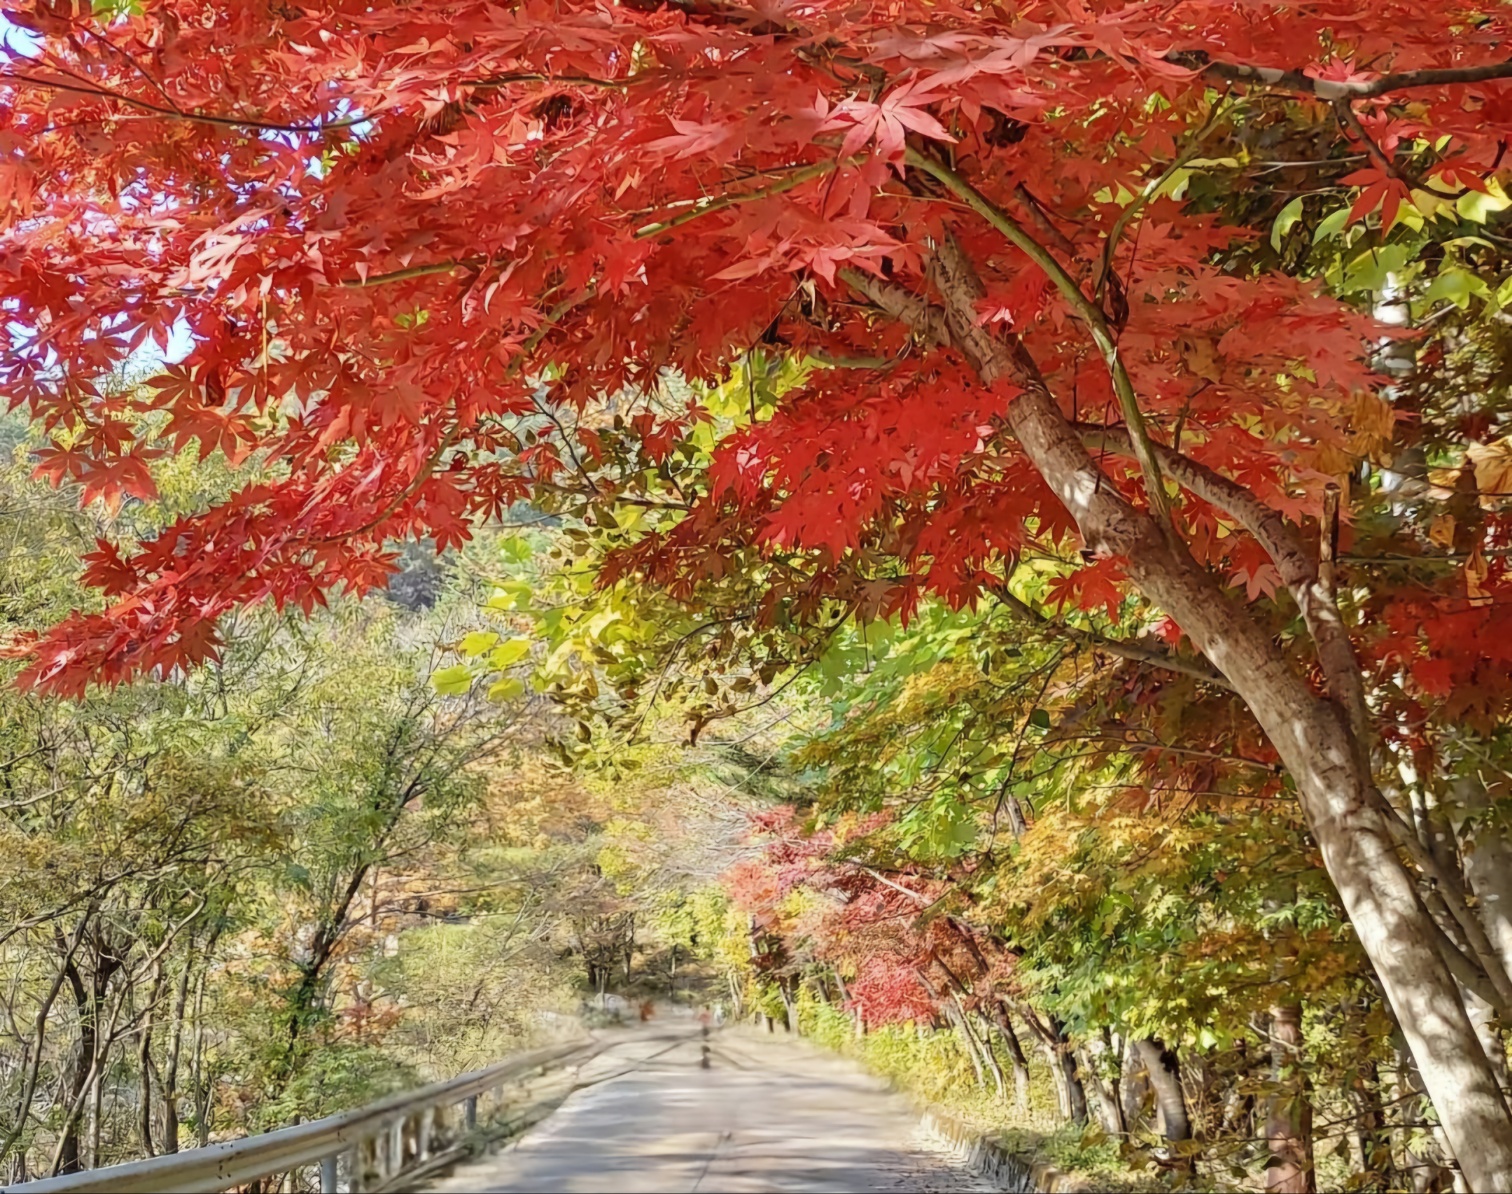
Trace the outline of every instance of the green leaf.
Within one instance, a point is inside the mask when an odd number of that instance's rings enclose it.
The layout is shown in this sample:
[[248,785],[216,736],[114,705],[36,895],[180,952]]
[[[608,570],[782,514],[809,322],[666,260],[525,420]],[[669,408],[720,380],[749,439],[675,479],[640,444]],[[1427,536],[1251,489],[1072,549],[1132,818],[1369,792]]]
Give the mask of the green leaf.
[[1475,223],[1486,224],[1491,216],[1512,206],[1512,199],[1508,199],[1494,180],[1489,180],[1487,193],[1469,191],[1455,200],[1455,207],[1462,218]]
[[531,642],[525,638],[514,638],[500,645],[491,652],[488,661],[491,668],[498,669],[506,668],[522,660],[530,652]]
[[472,676],[469,667],[465,664],[457,664],[434,673],[431,678],[432,686],[438,694],[445,696],[461,695],[466,693],[470,688]]
[[1273,249],[1280,252],[1287,234],[1299,221],[1303,212],[1303,199],[1298,196],[1285,205],[1278,214],[1273,224],[1270,238]]
[[496,682],[488,689],[487,696],[489,700],[499,702],[515,699],[525,693],[525,684],[520,678],[511,676],[502,679]]
[[1425,294],[1425,299],[1431,301],[1443,299],[1453,303],[1462,309],[1468,307],[1472,294],[1489,299],[1490,293],[1485,281],[1465,270],[1452,266],[1440,270]]
[[1349,208],[1344,207],[1324,217],[1315,229],[1312,242],[1316,244],[1328,237],[1336,235],[1344,228],[1348,218]]
[[458,648],[462,654],[472,657],[482,654],[499,641],[500,635],[494,632],[475,631],[468,634],[461,640]]
[[532,588],[527,582],[514,580],[506,580],[500,585],[485,603],[485,607],[493,610],[504,611],[529,608],[532,595]]
[[1045,730],[1049,729],[1051,725],[1051,720],[1049,712],[1044,709],[1040,708],[1032,711],[1029,718],[1029,724],[1034,727]]
[[530,559],[533,554],[533,548],[530,542],[522,536],[510,536],[500,540],[498,547],[500,555],[511,562],[522,563]]

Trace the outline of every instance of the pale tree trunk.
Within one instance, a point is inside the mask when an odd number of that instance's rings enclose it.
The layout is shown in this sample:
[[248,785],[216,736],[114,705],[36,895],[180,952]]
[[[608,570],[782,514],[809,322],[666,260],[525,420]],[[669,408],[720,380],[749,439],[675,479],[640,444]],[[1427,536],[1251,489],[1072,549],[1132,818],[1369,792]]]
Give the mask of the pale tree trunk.
[[1078,1049],[1076,1053],[1079,1069],[1084,1086],[1092,1096],[1092,1101],[1096,1104],[1098,1119],[1104,1131],[1111,1136],[1120,1136],[1125,1132],[1116,1087],[1111,1089],[1099,1071],[1093,1051],[1089,1046]]
[[[1123,557],[1131,582],[1175,621],[1248,706],[1289,772],[1322,859],[1408,1040],[1422,1077],[1473,1191],[1512,1190],[1512,1117],[1459,997],[1458,988],[1438,948],[1438,934],[1401,859],[1375,790],[1366,747],[1358,731],[1360,677],[1336,610],[1318,596],[1316,583],[1294,586],[1334,692],[1332,700],[1321,697],[1293,670],[1266,629],[1230,597],[1167,528],[1130,504],[1097,466],[1020,342],[1005,342],[980,323],[976,310],[981,283],[949,236],[935,257],[933,277],[946,305],[943,309],[879,280],[845,271],[846,282],[924,337],[953,344],[963,352],[985,384],[1012,383],[1023,391],[1007,402],[1006,421],[1027,457],[1076,521],[1087,548],[1098,557]],[[1285,580],[1296,561],[1276,560]]]
[[947,1018],[952,1024],[963,1051],[970,1062],[978,1089],[985,1089],[987,1085],[986,1071],[977,1047],[977,1043],[970,1027],[956,1007],[945,1003],[944,1008]]
[[1081,1125],[1087,1123],[1088,1111],[1086,1093],[1070,1044],[1067,1040],[1060,1024],[1053,1016],[1047,1015],[1042,1022],[1028,1004],[1021,1004],[1019,1010],[1021,1016],[1040,1042],[1053,1075],[1061,1105],[1062,1114],[1075,1124]]
[[1272,1076],[1277,1088],[1269,1099],[1266,1128],[1270,1159],[1266,1172],[1266,1190],[1274,1194],[1316,1194],[1312,1139],[1312,1106],[1302,1067],[1302,1027],[1300,1002],[1279,1002],[1270,1009],[1270,1048],[1272,1060]]
[[1181,1085],[1179,1065],[1175,1053],[1156,1040],[1147,1039],[1134,1042],[1135,1051],[1144,1065],[1147,1079],[1154,1094],[1160,1132],[1168,1142],[1179,1143],[1192,1138],[1190,1119]]
[[1503,784],[1489,788],[1480,775],[1472,774],[1456,780],[1453,786],[1455,829],[1462,832],[1461,848],[1466,878],[1477,900],[1480,918],[1489,939],[1504,967],[1512,973],[1512,833],[1494,803],[1509,796]]
[[1056,1041],[1055,1050],[1059,1065],[1065,1077],[1072,1122],[1079,1125],[1087,1124],[1089,1112],[1085,1086],[1070,1041],[1066,1038],[1062,1025],[1053,1017],[1047,1017],[1047,1021]]
[[1153,1090],[1150,1085],[1143,1061],[1133,1040],[1125,1040],[1122,1062],[1121,1102],[1124,1121],[1129,1131],[1142,1130],[1148,1121],[1147,1105],[1153,1105]]
[[[1002,1067],[994,1048],[989,1024],[985,1016],[980,1016],[978,1020],[980,1031],[973,1027],[973,1033],[984,1062],[992,1075],[997,1099],[1005,1103],[1007,1098],[1006,1080]],[[963,1023],[968,1022],[970,1014],[962,1009]]]

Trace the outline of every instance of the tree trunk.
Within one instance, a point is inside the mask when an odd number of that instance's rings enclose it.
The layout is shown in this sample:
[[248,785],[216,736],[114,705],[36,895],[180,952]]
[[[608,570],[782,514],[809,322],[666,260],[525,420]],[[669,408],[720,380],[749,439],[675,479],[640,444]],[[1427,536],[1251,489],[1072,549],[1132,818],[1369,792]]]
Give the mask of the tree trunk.
[[1121,1109],[1115,1091],[1111,1090],[1098,1072],[1089,1047],[1075,1050],[1084,1087],[1089,1091],[1097,1108],[1099,1122],[1105,1132],[1112,1136],[1121,1136],[1124,1131]]
[[[196,1134],[198,1147],[206,1147],[209,1142],[213,1109],[213,1075],[207,1072],[205,1057],[204,1002],[206,979],[209,968],[207,964],[200,969],[195,981],[194,1045],[191,1057],[191,1078],[196,1120]],[[204,954],[208,960],[211,951],[207,948]]]
[[1156,1040],[1146,1039],[1134,1042],[1134,1046],[1145,1068],[1147,1079],[1155,1097],[1159,1130],[1166,1140],[1173,1143],[1191,1139],[1190,1119],[1181,1085],[1179,1066],[1175,1053]]
[[1349,1099],[1354,1112],[1350,1148],[1353,1165],[1359,1175],[1358,1188],[1365,1191],[1383,1190],[1389,1188],[1394,1170],[1390,1136],[1380,1092],[1380,1079],[1375,1061],[1363,1064],[1351,1081]]
[[1126,1040],[1124,1045],[1122,1091],[1122,1108],[1124,1121],[1130,1131],[1142,1130],[1148,1119],[1147,1108],[1153,1105],[1154,1097],[1143,1058],[1134,1040]]
[[994,1006],[994,1021],[1004,1041],[1013,1070],[1017,1109],[1026,1115],[1030,1109],[1030,1076],[1027,1059],[1021,1044],[1013,1028],[1007,1007],[999,1001]]
[[1426,1087],[1473,1190],[1512,1190],[1512,1118],[1461,1002],[1454,979],[1438,950],[1437,933],[1402,860],[1369,770],[1369,744],[1361,739],[1358,666],[1329,592],[1323,591],[1315,564],[1277,553],[1276,566],[1299,600],[1333,699],[1321,697],[1288,663],[1266,627],[1230,598],[1175,534],[1129,503],[1093,460],[1021,343],[999,340],[976,316],[981,286],[953,238],[947,237],[932,271],[946,308],[934,314],[907,291],[897,295],[847,271],[846,280],[904,321],[955,342],[987,385],[1008,381],[1023,390],[1007,404],[1006,421],[1029,459],[1075,520],[1087,547],[1096,557],[1123,557],[1132,584],[1170,616],[1247,704],[1293,779],[1306,820],[1355,930],[1405,1033]]
[[1112,1033],[1105,1025],[1100,1034],[1100,1041],[1094,1041],[1091,1048],[1108,1077],[1107,1079],[1113,1102],[1115,1119],[1120,1137],[1128,1134],[1129,1125],[1124,1116],[1121,1088],[1122,1070],[1122,1058]]
[[974,1026],[973,1031],[985,1062],[992,1075],[997,1099],[1001,1102],[1006,1102],[1007,1098],[1006,1079],[1000,1062],[993,1046],[990,1024],[984,1016],[978,1016],[979,1032]]
[[1491,943],[1504,967],[1512,974],[1512,833],[1496,804],[1507,796],[1505,785],[1499,784],[1489,789],[1480,774],[1471,774],[1454,781],[1452,816],[1459,837],[1466,880],[1477,901],[1477,911]]
[[61,1087],[58,1101],[65,1111],[53,1169],[58,1175],[80,1172],[82,1165],[79,1130],[80,1115],[96,1058],[97,1009],[92,1002],[82,974],[70,957],[65,961],[64,969],[74,1002],[78,1026],[78,1036],[65,1080]]
[[1078,1125],[1084,1125],[1088,1122],[1089,1112],[1086,1092],[1072,1046],[1066,1037],[1061,1023],[1052,1016],[1047,1016],[1047,1024],[1053,1036],[1056,1060],[1065,1077],[1071,1122]]
[[139,1074],[138,1131],[142,1153],[146,1157],[153,1157],[155,1153],[152,1130],[153,1090],[153,1070],[151,1047],[155,1013],[162,991],[164,976],[162,962],[160,958],[153,966],[152,984],[148,996],[148,1006],[144,1009],[138,1036],[138,1070]]
[[977,1048],[975,1039],[969,1027],[956,1007],[945,1003],[944,1008],[947,1019],[951,1022],[962,1049],[969,1061],[973,1071],[977,1088],[985,1091],[987,1083],[986,1072]]
[[1295,1001],[1275,1004],[1270,1011],[1270,1045],[1273,1079],[1278,1089],[1270,1097],[1267,1110],[1266,1133],[1270,1156],[1266,1172],[1266,1190],[1276,1194],[1316,1194],[1312,1141],[1312,1107],[1302,1064],[1302,1044],[1301,1005]]
[[193,954],[192,949],[186,955],[175,991],[171,1033],[161,1081],[161,1099],[163,1110],[163,1134],[162,1147],[164,1153],[177,1153],[179,1146],[178,1082],[185,1016]]

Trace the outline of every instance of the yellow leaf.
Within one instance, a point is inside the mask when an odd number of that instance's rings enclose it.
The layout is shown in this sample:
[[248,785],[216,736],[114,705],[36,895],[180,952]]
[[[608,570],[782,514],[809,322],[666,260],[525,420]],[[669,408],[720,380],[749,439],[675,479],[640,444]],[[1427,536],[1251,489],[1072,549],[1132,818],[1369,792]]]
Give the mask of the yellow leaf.
[[525,689],[524,683],[518,678],[510,676],[500,680],[490,686],[487,695],[490,700],[500,702],[516,698],[524,693]]
[[529,640],[524,638],[515,638],[503,643],[492,652],[489,658],[489,665],[495,669],[502,669],[513,665],[525,657],[529,652],[531,644]]
[[1455,202],[1456,209],[1462,217],[1470,221],[1484,224],[1489,220],[1490,216],[1512,206],[1512,200],[1507,197],[1496,179],[1490,178],[1486,180],[1487,193],[1469,191],[1459,197]]
[[1354,433],[1352,447],[1357,455],[1375,460],[1386,456],[1393,437],[1395,413],[1391,405],[1370,391],[1362,391],[1356,395],[1351,424]]
[[1412,206],[1426,218],[1435,219],[1442,215],[1448,218],[1458,218],[1453,199],[1438,195],[1422,189],[1413,189],[1410,193]]
[[1512,435],[1485,445],[1472,443],[1467,452],[1474,467],[1477,488],[1480,492],[1482,508],[1491,509],[1497,506],[1499,496],[1512,494]]
[[1432,519],[1428,533],[1430,541],[1448,550],[1453,548],[1455,528],[1455,520],[1451,514],[1439,514]]
[[461,653],[470,657],[479,655],[491,648],[500,638],[499,633],[476,631],[468,634],[461,640],[458,648]]
[[1481,544],[1477,542],[1465,564],[1464,570],[1467,595],[1472,606],[1484,606],[1493,599],[1483,585],[1490,570],[1483,553]]
[[1197,376],[1215,383],[1222,383],[1221,366],[1214,343],[1210,338],[1200,337],[1183,337],[1178,343],[1178,348],[1189,369]]

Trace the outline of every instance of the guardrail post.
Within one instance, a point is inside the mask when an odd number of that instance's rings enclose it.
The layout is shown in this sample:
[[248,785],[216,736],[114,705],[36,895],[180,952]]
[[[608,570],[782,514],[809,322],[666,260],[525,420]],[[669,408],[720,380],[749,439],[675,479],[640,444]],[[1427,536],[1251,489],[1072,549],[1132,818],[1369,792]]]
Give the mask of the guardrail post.
[[465,1113],[465,1125],[469,1134],[477,1129],[478,1096],[468,1096],[464,1103]]
[[320,1166],[320,1194],[337,1194],[338,1188],[338,1156],[332,1155],[321,1159]]
[[435,1107],[428,1106],[421,1112],[417,1145],[417,1157],[422,1163],[430,1158],[435,1121]]
[[406,1117],[402,1117],[393,1124],[390,1130],[388,1143],[389,1147],[389,1155],[388,1176],[393,1177],[398,1175],[402,1172],[404,1165],[404,1136]]
[[362,1194],[366,1187],[366,1159],[364,1143],[363,1139],[358,1139],[353,1145],[349,1154],[348,1189],[352,1194]]

